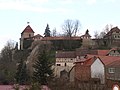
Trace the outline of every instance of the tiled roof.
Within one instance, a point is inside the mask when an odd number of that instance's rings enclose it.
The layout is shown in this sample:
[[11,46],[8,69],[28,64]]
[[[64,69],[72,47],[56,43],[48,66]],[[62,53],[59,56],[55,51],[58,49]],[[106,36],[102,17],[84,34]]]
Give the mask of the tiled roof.
[[34,36],[33,37],[33,38],[44,37],[42,35],[38,34]]
[[62,37],[45,37],[41,40],[81,40],[81,38],[79,37],[66,37],[60,36]]
[[98,50],[98,54],[96,55],[105,56],[108,54],[109,50]]
[[89,33],[89,30],[87,29],[84,35],[80,36],[83,37],[91,37]]
[[108,54],[109,50],[92,50],[82,49],[80,50],[76,50],[76,55],[79,56],[85,56],[87,54],[95,55],[106,56]]
[[57,52],[56,54],[56,58],[76,58],[76,53],[73,51],[67,51],[65,52]]
[[98,58],[94,56],[95,57],[91,57],[80,61],[74,62],[77,63],[83,63],[83,66],[90,66],[94,63],[93,62]]
[[83,49],[78,49],[80,50],[76,50],[76,55],[79,56],[85,56],[86,54],[90,54],[97,55],[97,50],[93,50]]
[[33,29],[30,27],[30,26],[29,24],[23,31],[21,34],[25,33],[23,32],[34,33]]
[[120,57],[118,56],[119,57],[115,56],[105,56],[93,55],[87,55],[87,57],[88,59],[94,57],[94,56],[99,57],[104,64],[107,65],[111,63],[116,61],[120,61]]
[[85,65],[87,66],[91,66],[96,59],[96,57],[93,57],[89,59],[84,62]]
[[111,29],[106,35],[106,36],[110,35],[114,32],[120,32],[120,29],[117,27],[115,27]]
[[120,67],[120,60],[116,60],[118,61],[115,61],[107,65],[108,66]]

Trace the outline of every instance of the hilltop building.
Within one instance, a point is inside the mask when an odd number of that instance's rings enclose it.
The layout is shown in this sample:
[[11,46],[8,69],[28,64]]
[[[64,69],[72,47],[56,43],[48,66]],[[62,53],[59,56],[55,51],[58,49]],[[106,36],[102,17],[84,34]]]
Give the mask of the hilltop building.
[[38,40],[45,41],[62,41],[63,43],[63,40],[70,41],[68,40],[78,41],[82,41],[81,37],[80,36],[70,37],[57,36],[59,37],[56,36],[56,37],[49,36],[51,37],[44,37],[41,35],[40,34],[34,35],[35,32],[34,31],[29,24],[22,32],[21,34],[20,43],[20,48],[21,50],[25,49],[29,49],[29,48],[31,45],[33,41],[40,41]]

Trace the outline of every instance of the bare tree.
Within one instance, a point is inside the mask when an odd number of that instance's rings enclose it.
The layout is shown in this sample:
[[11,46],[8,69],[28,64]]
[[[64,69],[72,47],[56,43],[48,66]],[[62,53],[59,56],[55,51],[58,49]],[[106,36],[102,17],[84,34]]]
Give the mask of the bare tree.
[[98,31],[96,31],[94,32],[94,36],[97,40],[99,38],[99,34]]
[[51,37],[52,35],[53,37],[58,35],[57,34],[56,28],[54,28],[51,33]]
[[96,31],[94,32],[94,36],[96,39],[100,38],[104,38],[105,35],[112,29],[113,25],[111,24],[107,24],[103,30],[102,32],[98,33],[98,31]]
[[99,38],[102,38],[107,34],[103,31],[102,31],[99,36]]
[[104,29],[104,32],[107,33],[110,31],[113,26],[112,24],[107,24]]
[[70,37],[75,36],[76,36],[76,35],[79,30],[81,25],[79,21],[80,20],[71,20],[67,19],[67,21],[66,19],[63,25],[62,24],[62,28],[63,30],[65,35]]

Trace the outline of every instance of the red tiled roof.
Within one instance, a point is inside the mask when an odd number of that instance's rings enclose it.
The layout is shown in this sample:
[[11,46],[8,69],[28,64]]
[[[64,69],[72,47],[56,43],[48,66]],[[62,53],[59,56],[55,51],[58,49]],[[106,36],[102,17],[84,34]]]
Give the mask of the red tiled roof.
[[96,59],[96,57],[93,57],[89,59],[84,62],[85,65],[87,66],[91,66]]
[[97,58],[95,55],[94,57],[88,58],[80,61],[74,62],[77,63],[83,63],[83,66],[91,66],[93,63]]
[[114,56],[105,56],[93,55],[87,55],[87,57],[88,59],[94,57],[94,56],[99,57],[104,64],[107,65],[111,63],[116,61],[120,61],[120,57]]
[[30,26],[29,24],[23,31],[21,34],[25,33],[23,32],[34,33],[33,29],[30,27]]
[[107,65],[109,66],[120,67],[120,60],[118,60],[113,62],[109,64]]
[[77,50],[76,53],[77,56],[83,56],[87,54],[95,55],[106,56],[108,54],[109,50],[93,50],[81,49],[82,50]]
[[79,37],[66,37],[60,36],[62,37],[45,37],[41,40],[81,40],[81,38]]
[[75,58],[76,56],[75,52],[73,51],[68,51],[64,52],[57,52],[56,54],[56,58]]
[[109,50],[98,50],[98,55],[102,56],[106,56],[108,54]]

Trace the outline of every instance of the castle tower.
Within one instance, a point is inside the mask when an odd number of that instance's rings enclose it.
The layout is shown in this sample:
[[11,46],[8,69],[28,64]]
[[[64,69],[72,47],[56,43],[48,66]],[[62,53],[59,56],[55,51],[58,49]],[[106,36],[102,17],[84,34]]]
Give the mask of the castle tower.
[[91,44],[91,37],[89,33],[89,30],[87,29],[84,35],[81,36],[81,37],[83,41],[82,46],[86,48],[88,48]]
[[20,49],[23,50],[23,42],[25,39],[29,39],[34,36],[34,32],[32,28],[31,28],[29,24],[23,31],[21,34],[20,43]]

